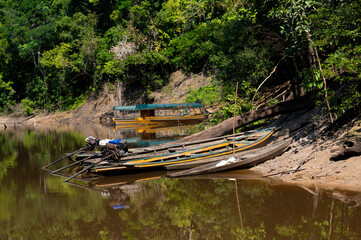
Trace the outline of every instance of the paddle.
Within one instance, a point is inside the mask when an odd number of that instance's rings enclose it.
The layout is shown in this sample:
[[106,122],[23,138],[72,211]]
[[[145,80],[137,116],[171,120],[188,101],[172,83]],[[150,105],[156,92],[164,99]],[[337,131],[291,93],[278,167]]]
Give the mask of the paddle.
[[73,175],[65,180],[63,181],[66,182],[70,180],[84,172],[100,163],[101,162],[113,156],[115,154],[111,154],[113,155],[110,155],[106,157],[102,158],[91,165],[83,169],[77,173]]
[[73,163],[59,169],[57,169],[51,172],[51,174],[53,174],[60,171],[72,166],[73,166],[82,162],[84,162],[84,161],[89,159],[97,155],[98,155],[100,154],[96,154],[92,155],[83,159],[77,161]]
[[71,156],[78,152],[82,151],[86,148],[84,147],[82,148],[81,148],[69,154],[68,154],[61,158],[55,161],[44,166],[43,165],[43,169],[46,169],[50,166],[56,163],[61,161],[62,160]]

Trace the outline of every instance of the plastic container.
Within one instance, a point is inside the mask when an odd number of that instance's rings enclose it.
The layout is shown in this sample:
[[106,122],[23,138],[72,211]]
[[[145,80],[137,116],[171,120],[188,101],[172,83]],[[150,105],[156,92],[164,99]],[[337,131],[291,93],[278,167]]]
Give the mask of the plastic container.
[[107,143],[111,141],[110,139],[104,139],[99,141],[99,146],[101,147],[105,147]]

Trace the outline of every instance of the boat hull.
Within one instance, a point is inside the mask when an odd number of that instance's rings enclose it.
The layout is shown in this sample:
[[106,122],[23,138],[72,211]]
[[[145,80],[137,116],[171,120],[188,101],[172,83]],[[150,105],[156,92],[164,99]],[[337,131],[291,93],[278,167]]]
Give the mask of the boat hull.
[[162,167],[169,165],[184,163],[202,160],[212,159],[226,156],[231,154],[234,152],[236,153],[264,146],[266,146],[275,130],[273,128],[262,131],[259,131],[249,135],[237,138],[235,142],[230,139],[219,141],[214,144],[205,144],[204,146],[193,148],[178,152],[176,149],[174,153],[140,157],[136,154],[124,158],[119,162],[106,162],[91,169],[92,172],[102,174],[107,174],[113,171],[133,171],[137,169],[150,169]]
[[273,158],[283,153],[288,147],[293,140],[289,139],[284,141],[267,146],[261,148],[256,151],[251,152],[241,155],[237,155],[233,156],[235,160],[231,159],[222,159],[224,160],[214,162],[175,173],[167,174],[168,177],[179,177],[195,175],[218,172],[237,169],[246,168],[252,167],[265,161]]

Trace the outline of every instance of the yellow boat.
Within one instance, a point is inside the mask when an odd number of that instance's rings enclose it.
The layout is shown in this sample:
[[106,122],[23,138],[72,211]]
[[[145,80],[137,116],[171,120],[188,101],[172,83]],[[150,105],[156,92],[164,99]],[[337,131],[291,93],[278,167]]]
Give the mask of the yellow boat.
[[116,106],[113,108],[114,112],[114,116],[113,120],[116,125],[124,124],[153,125],[177,125],[193,123],[200,122],[207,119],[208,115],[205,110],[204,106],[198,103],[183,103],[181,104],[144,104],[132,106]]
[[[265,129],[248,132],[248,134],[238,135],[234,140],[230,137],[213,141],[206,141],[202,143],[182,147],[178,146],[169,146],[166,148],[155,149],[143,152],[128,155],[123,157],[117,162],[102,162],[90,169],[91,172],[105,174],[115,171],[141,169],[159,167],[163,167],[171,164],[182,163],[228,155],[234,152],[239,152],[260,147],[267,145],[268,142],[275,130],[273,127]],[[85,164],[91,164],[97,159],[88,162]]]

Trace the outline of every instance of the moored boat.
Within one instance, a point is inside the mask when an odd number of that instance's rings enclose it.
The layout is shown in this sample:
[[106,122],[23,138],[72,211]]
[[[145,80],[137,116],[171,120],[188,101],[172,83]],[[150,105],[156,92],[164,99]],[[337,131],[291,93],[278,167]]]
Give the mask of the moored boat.
[[230,155],[229,157],[222,160],[213,162],[196,167],[185,170],[179,172],[167,174],[168,177],[178,177],[195,175],[218,172],[228,170],[252,167],[267,160],[271,159],[279,155],[285,151],[292,142],[291,138],[283,141],[276,143],[242,154],[234,155]]
[[[267,144],[275,130],[274,128],[267,128],[248,132],[248,134],[243,134],[233,137],[218,138],[213,141],[207,141],[184,145],[180,144],[156,149],[150,149],[146,151],[138,153],[131,153],[124,156],[117,161],[101,161],[96,165],[90,169],[91,172],[103,174],[108,174],[115,171],[121,171],[165,167],[163,166],[179,163],[183,163],[207,159],[229,155],[234,152],[236,153],[263,146]],[[98,160],[95,159],[84,162],[87,166],[93,164]]]
[[132,106],[116,106],[113,108],[114,112],[114,116],[113,120],[116,125],[121,125],[128,124],[135,125],[133,124],[142,125],[164,125],[168,126],[200,122],[207,119],[208,115],[203,105],[199,103],[187,103],[177,104],[173,103],[171,104],[143,104]]

